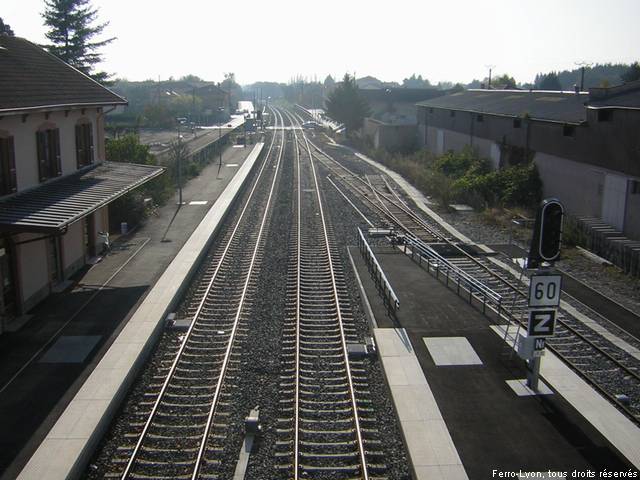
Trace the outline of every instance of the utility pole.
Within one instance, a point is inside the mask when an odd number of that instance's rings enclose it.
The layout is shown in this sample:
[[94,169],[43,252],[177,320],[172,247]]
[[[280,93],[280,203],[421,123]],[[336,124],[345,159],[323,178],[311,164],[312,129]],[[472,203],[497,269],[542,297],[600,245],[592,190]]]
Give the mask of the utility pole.
[[585,67],[589,67],[593,64],[583,61],[581,62],[575,62],[575,66],[576,65],[581,67],[581,76],[580,87],[580,91],[584,91],[584,81]]
[[491,85],[492,69],[495,68],[495,65],[485,65],[485,67],[489,69],[487,90],[488,89],[491,90]]

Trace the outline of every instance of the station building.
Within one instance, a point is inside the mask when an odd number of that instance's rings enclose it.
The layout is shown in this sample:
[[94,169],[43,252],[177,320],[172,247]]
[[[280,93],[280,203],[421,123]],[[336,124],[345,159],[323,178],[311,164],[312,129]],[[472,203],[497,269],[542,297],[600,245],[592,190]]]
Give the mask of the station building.
[[467,90],[417,103],[419,145],[438,155],[450,150],[458,151],[469,145],[480,155],[490,159],[494,167],[498,168],[526,161],[535,162],[544,185],[543,196],[560,198],[569,213],[579,217],[599,217],[629,238],[640,239],[640,80],[611,88],[594,88],[587,92],[532,91],[520,90]]
[[68,278],[99,252],[102,246],[100,231],[108,231],[108,206],[110,202],[162,173],[163,168],[143,165],[105,162],[104,115],[116,107],[126,105],[127,101],[36,45],[24,39],[0,35],[0,331],[17,328],[24,318],[24,314],[51,293],[68,285]]

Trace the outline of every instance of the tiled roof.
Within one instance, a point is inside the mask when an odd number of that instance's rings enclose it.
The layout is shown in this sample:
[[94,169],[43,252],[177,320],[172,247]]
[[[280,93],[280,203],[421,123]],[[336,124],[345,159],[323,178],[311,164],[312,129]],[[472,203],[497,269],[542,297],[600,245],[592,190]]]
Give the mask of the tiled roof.
[[587,93],[544,91],[512,90],[468,90],[440,97],[417,103],[421,106],[454,110],[520,117],[528,114],[530,118],[544,120],[571,123],[580,123],[586,121],[586,112],[585,105],[588,101],[589,97]]
[[22,112],[44,108],[127,104],[126,100],[111,91],[33,43],[21,38],[0,35],[0,113]]
[[100,164],[91,169],[72,174],[19,194],[0,202],[0,231],[12,231],[62,233],[68,226],[130,191],[163,173],[163,167],[125,163],[109,162]]

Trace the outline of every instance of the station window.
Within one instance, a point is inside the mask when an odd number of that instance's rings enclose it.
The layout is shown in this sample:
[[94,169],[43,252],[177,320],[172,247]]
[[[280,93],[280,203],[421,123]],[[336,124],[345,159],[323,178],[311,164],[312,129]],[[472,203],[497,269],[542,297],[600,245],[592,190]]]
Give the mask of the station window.
[[476,118],[478,123],[479,121],[480,123],[484,121],[484,119],[483,114],[478,114]]
[[0,195],[6,195],[17,191],[17,186],[15,160],[14,145],[13,137],[0,135]]
[[36,132],[37,150],[38,159],[39,177],[41,182],[61,175],[60,136],[59,128],[47,128]]
[[93,142],[93,134],[92,123],[85,121],[77,124],[75,128],[76,154],[77,164],[77,168],[79,168],[92,164],[93,160],[94,147]]
[[521,119],[519,118],[514,118],[513,121],[513,128],[521,128]]
[[575,126],[573,125],[563,125],[562,130],[563,136],[568,137],[575,137]]
[[609,109],[600,109],[598,110],[597,111],[597,118],[598,122],[607,122],[612,121],[613,113],[613,111]]

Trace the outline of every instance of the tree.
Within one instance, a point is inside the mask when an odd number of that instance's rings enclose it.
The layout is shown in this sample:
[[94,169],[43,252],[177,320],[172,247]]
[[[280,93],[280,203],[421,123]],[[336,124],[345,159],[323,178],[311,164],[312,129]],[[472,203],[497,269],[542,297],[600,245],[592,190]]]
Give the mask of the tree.
[[502,76],[498,76],[493,79],[490,87],[500,89],[516,89],[517,85],[515,79],[507,74],[503,74]]
[[327,75],[323,83],[325,88],[330,89],[334,87],[335,85],[335,81],[331,75]]
[[97,51],[102,47],[112,42],[116,37],[109,38],[99,41],[90,41],[102,32],[109,22],[93,25],[99,11],[89,5],[89,0],[45,0],[45,11],[42,15],[45,25],[49,27],[49,31],[45,35],[52,44],[44,46],[48,51],[62,60],[98,81],[106,81],[109,75],[104,71],[94,72],[94,66],[102,61],[102,57]]
[[548,74],[537,75],[535,83],[536,89],[543,90],[556,90],[560,91],[562,88],[559,78],[556,72],[551,72]]
[[432,87],[428,79],[423,79],[421,74],[416,77],[415,72],[411,77],[403,79],[402,86],[404,88],[427,88]]
[[0,35],[13,36],[14,36],[14,33],[11,28],[10,25],[4,23],[4,22],[1,17],[0,20]]
[[344,124],[348,136],[354,130],[359,129],[363,124],[364,118],[371,112],[367,103],[359,94],[355,78],[346,73],[341,83],[331,92],[326,103],[327,111],[330,117]]
[[640,80],[640,63],[636,61],[630,65],[626,71],[620,76],[623,82],[627,83],[633,81]]
[[[163,204],[173,195],[174,187],[171,177],[167,172],[140,187],[115,200],[109,207],[109,213],[111,228],[117,228],[120,222],[125,221],[132,225],[138,224],[146,215],[144,199],[151,197],[155,204]],[[157,161],[154,155],[150,153],[149,146],[140,144],[139,139],[136,135],[129,134],[116,139],[109,139],[106,143],[106,161],[152,165],[157,165]]]
[[229,94],[229,100],[230,106],[232,111],[234,111],[238,101],[242,99],[242,88],[236,81],[234,73],[230,72],[228,73],[224,73],[224,79],[222,83],[221,81],[220,87]]

